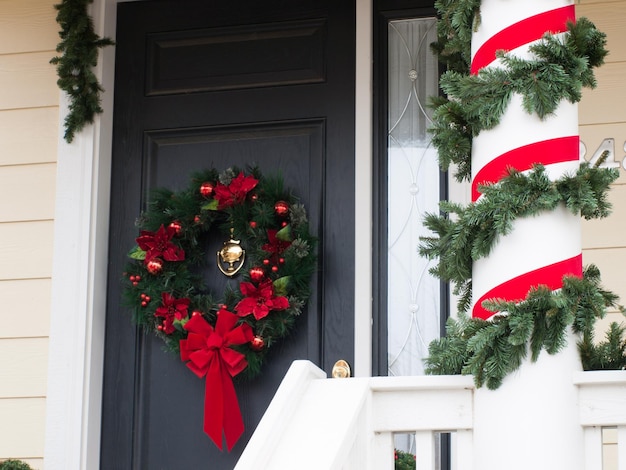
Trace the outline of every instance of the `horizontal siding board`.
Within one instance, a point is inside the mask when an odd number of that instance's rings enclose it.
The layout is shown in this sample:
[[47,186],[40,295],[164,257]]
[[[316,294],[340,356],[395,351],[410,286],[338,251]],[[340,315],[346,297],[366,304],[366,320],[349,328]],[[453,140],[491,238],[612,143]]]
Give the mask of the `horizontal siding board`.
[[52,51],[32,53],[0,56],[0,109],[10,109],[52,106],[58,105],[59,99],[59,90],[56,84],[57,77],[54,66],[48,63],[53,55]]
[[55,185],[56,177],[56,164],[52,163],[24,165],[0,167],[0,201],[15,201],[10,204],[0,204],[0,222],[47,220],[54,218]]
[[40,278],[50,278],[52,267],[53,235],[53,221],[48,221],[35,222],[5,223],[0,224],[0,280],[10,280]]
[[607,35],[607,47],[609,54],[605,59],[607,63],[614,62],[626,61],[626,49],[624,46],[626,43],[626,30],[623,25],[626,24],[626,13],[625,2],[619,3],[607,3],[588,5],[577,5],[577,16],[589,18],[597,27],[601,31]]
[[582,6],[590,5],[594,6],[600,4],[617,4],[618,6],[623,3],[624,0],[577,0],[576,7],[579,8]]
[[0,447],[0,459],[17,458],[36,458],[43,457],[45,429],[45,398],[12,398],[10,399],[0,399]]
[[608,194],[608,198],[613,207],[611,215],[603,219],[582,220],[582,236],[583,248],[621,248],[626,246],[626,234],[624,224],[626,220],[626,185],[616,185],[611,188]]
[[[29,397],[41,397],[46,395],[48,338],[20,338],[18,339],[0,339],[0,398]],[[12,321],[25,321],[23,315],[14,317]]]
[[52,162],[56,161],[59,130],[59,107],[54,107],[19,109],[0,111],[0,166],[8,165]]
[[58,32],[59,28],[56,22],[56,11],[53,5],[60,2],[56,0],[0,0],[0,49],[0,54],[4,54],[55,49],[56,45],[59,41]]
[[620,177],[615,181],[614,185],[621,184],[626,184],[626,172],[625,168],[626,162],[625,160],[626,156],[626,121],[618,123],[598,124],[580,126],[579,130],[581,142],[585,144],[586,149],[585,160],[590,160],[594,154],[599,148],[605,139],[614,139],[614,160],[621,165],[619,169]]
[[[2,299],[2,307],[0,311],[0,338],[39,337],[49,336],[50,323],[51,279],[30,279],[14,281],[0,281],[0,299]],[[28,321],[23,320],[28,317]]]
[[598,87],[592,90],[588,89],[584,89],[583,96],[579,108],[579,120],[580,124],[616,123],[621,122],[626,122],[626,87],[624,87],[624,78],[626,75],[626,62],[621,62],[617,63],[608,63],[599,68],[596,72]]

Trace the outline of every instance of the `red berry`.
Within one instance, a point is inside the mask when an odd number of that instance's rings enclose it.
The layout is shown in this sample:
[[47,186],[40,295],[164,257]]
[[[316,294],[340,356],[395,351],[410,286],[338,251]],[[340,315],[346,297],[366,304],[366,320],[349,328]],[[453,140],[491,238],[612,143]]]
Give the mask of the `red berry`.
[[133,282],[134,282],[136,278],[135,277],[134,275],[131,275],[129,278],[130,281]]
[[279,266],[272,266],[271,270],[273,271],[271,272],[277,272],[279,268],[277,267]]
[[147,303],[145,300],[141,302],[141,306],[144,307],[148,306],[147,305]]
[[270,262],[269,259],[264,259],[263,262],[264,265],[269,265]]
[[137,275],[135,277],[135,281],[139,281],[141,280],[141,276]]
[[281,224],[281,228],[282,226],[283,228],[287,226],[289,224],[285,221],[284,220]]
[[253,227],[253,229],[257,227],[257,222],[255,221],[251,221],[249,224],[252,229]]
[[285,259],[283,258],[279,258],[279,262],[280,264],[284,264],[285,263]]
[[133,283],[132,281],[133,286],[138,286],[138,282],[134,281]]

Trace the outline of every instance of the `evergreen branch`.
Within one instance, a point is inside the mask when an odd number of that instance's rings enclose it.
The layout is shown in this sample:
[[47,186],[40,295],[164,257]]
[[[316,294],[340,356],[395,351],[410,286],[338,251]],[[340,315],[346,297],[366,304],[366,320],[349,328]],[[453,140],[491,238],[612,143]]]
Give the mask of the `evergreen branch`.
[[62,0],[61,4],[54,5],[58,12],[56,20],[62,28],[59,34],[61,41],[55,50],[62,55],[51,58],[50,63],[56,65],[58,78],[57,83],[60,89],[66,92],[70,99],[69,112],[65,119],[65,131],[64,138],[71,143],[76,133],[82,130],[85,125],[93,123],[95,115],[103,111],[100,105],[100,93],[104,91],[92,69],[97,65],[98,53],[99,48],[114,44],[110,38],[101,38],[95,33],[92,18],[88,15],[87,6],[94,0]]
[[420,254],[430,259],[438,258],[438,262],[430,272],[441,279],[455,283],[455,293],[461,294],[462,307],[468,306],[471,292],[466,288],[471,277],[473,261],[488,255],[500,237],[509,234],[516,218],[533,216],[555,209],[561,202],[573,213],[579,213],[587,219],[604,217],[609,214],[611,206],[606,197],[610,185],[619,175],[615,169],[604,169],[584,163],[574,176],[567,175],[554,182],[549,179],[543,166],[537,166],[527,174],[510,169],[509,175],[496,184],[481,187],[484,196],[478,201],[465,207],[457,204],[442,201],[440,208],[444,215],[430,213],[425,216],[424,225],[436,235],[421,238]]
[[[520,94],[525,111],[543,119],[554,113],[560,103],[564,100],[574,103],[581,99],[583,87],[594,88],[596,83],[593,69],[602,64],[606,55],[606,35],[599,31],[587,18],[579,18],[577,22],[568,24],[568,32],[562,36],[547,34],[536,44],[530,47],[533,59],[522,59],[506,53],[498,53],[503,67],[486,67],[476,75],[469,75],[469,59],[466,67],[452,66],[441,76],[440,85],[447,98],[439,98],[430,103],[434,109],[433,122],[430,131],[433,135],[433,145],[437,148],[442,169],[447,170],[451,161],[458,166],[457,181],[469,180],[471,175],[471,139],[483,130],[491,129],[498,125],[514,94]],[[440,42],[434,46],[435,51],[444,54],[443,61],[455,54],[466,59],[466,51],[461,53],[456,41],[470,41],[471,33],[470,23],[460,28],[452,19],[461,17],[468,21],[468,16],[476,17],[478,9],[473,0],[442,2],[441,8],[459,7],[459,11],[450,13],[446,11],[440,21]],[[451,49],[441,43],[447,36]]]
[[[595,266],[589,266],[584,271],[582,278],[564,276],[562,290],[552,291],[543,285],[531,289],[523,302],[513,302],[496,299],[484,302],[483,306],[492,312],[504,312],[487,321],[469,317],[464,313],[460,313],[457,319],[449,319],[446,326],[446,336],[432,342],[429,346],[429,355],[425,362],[426,374],[456,374],[473,375],[477,387],[484,385],[491,389],[498,388],[506,376],[519,368],[529,351],[531,361],[536,363],[542,351],[552,355],[562,350],[567,344],[567,330],[572,325],[575,332],[580,329],[575,325],[591,325],[590,320],[603,317],[607,308],[615,305],[615,296],[602,289],[599,283],[599,272]],[[607,341],[597,346],[592,345],[592,331],[585,326],[585,333],[579,345],[583,358],[588,357],[586,368],[623,368],[626,364],[626,349],[625,328],[614,324],[607,334]]]

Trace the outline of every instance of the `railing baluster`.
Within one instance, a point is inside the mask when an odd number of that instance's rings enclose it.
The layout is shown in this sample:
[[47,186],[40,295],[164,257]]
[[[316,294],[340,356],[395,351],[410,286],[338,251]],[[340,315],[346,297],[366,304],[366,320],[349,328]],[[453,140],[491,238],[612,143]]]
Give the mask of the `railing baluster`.
[[602,470],[602,429],[598,426],[590,426],[584,428],[585,463],[585,470]]
[[453,469],[458,470],[473,470],[473,434],[472,430],[459,430],[452,434],[454,441],[453,452]]
[[617,444],[618,448],[617,450],[618,470],[626,470],[626,424],[617,427]]
[[434,431],[419,431],[415,433],[416,455],[416,470],[435,470],[435,454]]
[[370,454],[369,465],[367,468],[373,470],[393,470],[394,466],[394,462],[393,458],[394,454],[394,443],[393,434],[390,432],[376,432],[372,441],[372,444],[369,449]]

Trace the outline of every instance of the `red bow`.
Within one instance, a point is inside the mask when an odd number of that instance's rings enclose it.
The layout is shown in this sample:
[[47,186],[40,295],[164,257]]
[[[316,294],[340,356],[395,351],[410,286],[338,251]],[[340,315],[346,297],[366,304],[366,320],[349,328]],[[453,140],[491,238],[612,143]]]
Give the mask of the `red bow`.
[[253,338],[252,328],[247,324],[235,325],[240,317],[222,308],[218,313],[215,329],[200,315],[193,316],[183,327],[189,332],[187,339],[180,340],[180,348],[181,358],[200,379],[206,375],[204,417],[204,430],[219,448],[222,449],[222,433],[225,437],[229,452],[244,431],[243,421],[233,383],[232,378],[246,368],[247,364],[244,354],[233,350],[231,346],[250,342]]

